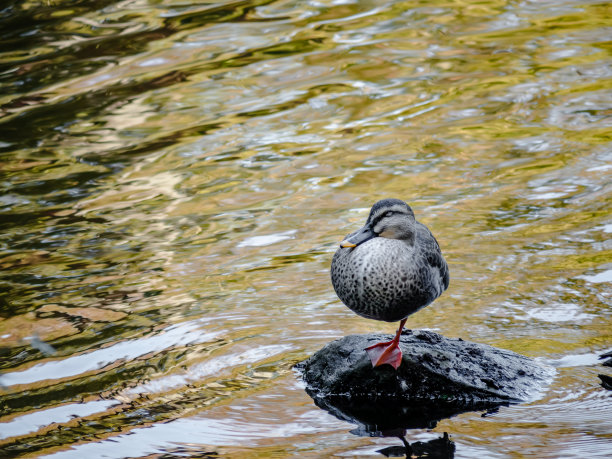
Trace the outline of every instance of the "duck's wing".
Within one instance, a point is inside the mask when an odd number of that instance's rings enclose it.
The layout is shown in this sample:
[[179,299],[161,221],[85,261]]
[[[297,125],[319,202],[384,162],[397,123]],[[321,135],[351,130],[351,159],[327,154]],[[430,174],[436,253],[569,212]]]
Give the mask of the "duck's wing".
[[429,229],[423,224],[416,221],[417,239],[418,243],[423,254],[426,258],[429,265],[433,268],[438,269],[441,278],[444,286],[445,291],[448,287],[450,279],[448,266],[443,256],[438,242]]

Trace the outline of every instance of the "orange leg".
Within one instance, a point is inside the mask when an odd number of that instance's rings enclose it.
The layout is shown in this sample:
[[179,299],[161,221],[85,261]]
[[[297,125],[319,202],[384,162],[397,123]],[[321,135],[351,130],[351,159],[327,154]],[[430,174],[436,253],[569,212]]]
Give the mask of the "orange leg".
[[378,343],[368,347],[365,349],[372,363],[373,367],[379,366],[385,364],[391,364],[396,370],[401,363],[402,357],[402,353],[399,347],[399,342],[402,330],[407,319],[403,319],[400,323],[399,328],[395,336],[392,341]]

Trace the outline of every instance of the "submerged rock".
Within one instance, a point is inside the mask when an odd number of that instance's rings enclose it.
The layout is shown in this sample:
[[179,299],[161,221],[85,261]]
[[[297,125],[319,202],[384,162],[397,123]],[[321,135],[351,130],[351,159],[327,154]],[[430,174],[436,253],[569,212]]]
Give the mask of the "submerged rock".
[[434,427],[437,421],[465,411],[494,409],[494,407],[535,399],[552,378],[553,370],[517,353],[459,339],[449,339],[431,331],[407,330],[401,335],[400,346],[403,354],[402,363],[396,371],[389,364],[373,368],[364,348],[378,342],[388,340],[388,335],[375,334],[347,336],[330,343],[298,366],[306,384],[306,390],[318,406],[329,411],[337,417],[359,424],[364,433],[399,428]]

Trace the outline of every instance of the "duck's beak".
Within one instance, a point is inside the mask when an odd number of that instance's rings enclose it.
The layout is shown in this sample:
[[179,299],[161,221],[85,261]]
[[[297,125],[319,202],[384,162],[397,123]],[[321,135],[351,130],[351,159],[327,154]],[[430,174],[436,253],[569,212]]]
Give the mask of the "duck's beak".
[[346,248],[351,248],[363,243],[377,236],[368,225],[367,225],[362,228],[356,232],[350,235],[344,240],[340,244],[341,247]]

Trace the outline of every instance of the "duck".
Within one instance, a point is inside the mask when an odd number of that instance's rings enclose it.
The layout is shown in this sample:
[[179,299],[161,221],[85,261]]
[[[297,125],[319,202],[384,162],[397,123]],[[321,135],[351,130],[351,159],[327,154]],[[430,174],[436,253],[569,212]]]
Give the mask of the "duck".
[[428,227],[416,220],[412,208],[405,202],[399,199],[383,199],[373,205],[364,226],[343,239],[333,257],[331,265],[331,281],[336,294],[347,307],[360,316],[370,319],[389,322],[400,322],[395,336],[391,341],[378,343],[365,349],[374,368],[388,363],[396,370],[401,365],[402,353],[398,343],[408,316],[431,304],[448,288],[450,279],[448,265],[443,256],[438,242]]

